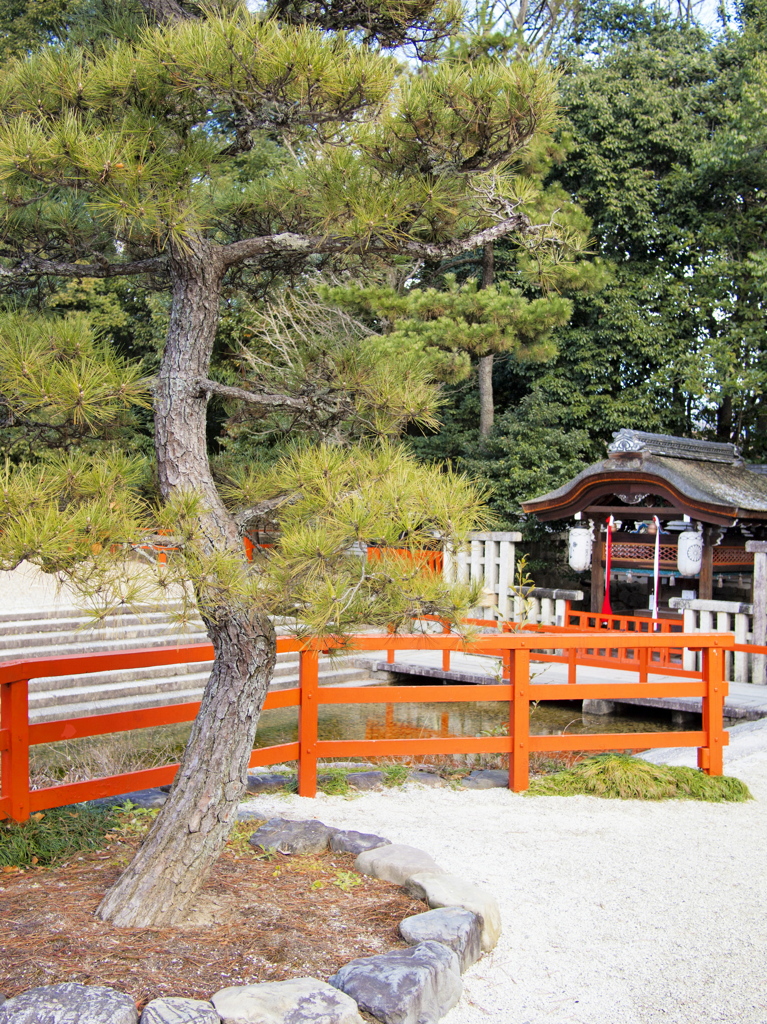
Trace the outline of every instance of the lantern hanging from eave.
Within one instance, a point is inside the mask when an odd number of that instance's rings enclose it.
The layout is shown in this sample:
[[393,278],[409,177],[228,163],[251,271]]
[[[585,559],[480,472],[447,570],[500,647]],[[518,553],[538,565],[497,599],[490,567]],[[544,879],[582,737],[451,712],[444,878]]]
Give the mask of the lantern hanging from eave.
[[677,563],[680,575],[687,577],[693,577],[699,574],[702,566],[703,546],[703,536],[701,532],[689,530],[680,533],[678,537],[677,556]]
[[584,572],[591,568],[593,544],[592,528],[576,527],[569,530],[569,565],[575,572]]

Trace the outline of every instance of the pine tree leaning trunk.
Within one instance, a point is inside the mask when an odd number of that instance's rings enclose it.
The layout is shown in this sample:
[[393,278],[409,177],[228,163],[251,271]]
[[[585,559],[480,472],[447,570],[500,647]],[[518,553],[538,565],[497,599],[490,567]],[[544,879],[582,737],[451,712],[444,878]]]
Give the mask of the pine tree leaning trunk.
[[[171,793],[134,860],[107,893],[96,911],[101,919],[122,927],[155,927],[183,922],[206,876],[226,843],[245,783],[259,715],[273,672],[277,642],[269,616],[203,592],[197,595],[215,654],[214,665]],[[172,262],[173,290],[171,318],[155,396],[156,450],[161,491],[165,498],[178,489],[192,489],[205,501],[200,523],[207,552],[228,551],[243,558],[241,542],[235,523],[221,501],[210,472],[206,444],[206,396],[197,381],[207,376],[216,331],[223,264],[218,247],[200,240],[188,251],[174,254]]]

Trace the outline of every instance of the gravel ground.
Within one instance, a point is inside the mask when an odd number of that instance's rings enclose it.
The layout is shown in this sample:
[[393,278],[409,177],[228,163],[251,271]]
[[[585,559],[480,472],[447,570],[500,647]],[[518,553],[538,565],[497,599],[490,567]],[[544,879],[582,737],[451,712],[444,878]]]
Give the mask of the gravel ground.
[[767,721],[740,726],[733,732],[727,771],[749,784],[756,799],[743,805],[673,801],[654,803],[611,801],[587,797],[525,797],[502,790],[464,792],[415,786],[348,798],[322,796],[312,800],[290,796],[258,797],[263,812],[295,818],[317,817],[329,824],[366,830],[427,850],[447,869],[491,890],[500,904],[505,929],[497,949],[466,973],[462,1002],[443,1019],[444,1024],[679,1024],[765,1024],[767,1017],[767,921],[765,894],[765,854],[767,850]]
[[[735,727],[725,754],[727,772],[746,781],[756,799],[751,803],[723,805],[673,801],[663,803],[617,802],[586,798],[523,797],[504,790],[466,792],[413,786],[350,798],[319,796],[313,800],[283,796],[257,798],[264,814],[299,818],[318,817],[330,824],[367,830],[429,851],[443,867],[491,890],[500,903],[505,928],[498,947],[465,975],[462,1002],[442,1020],[448,1024],[767,1024],[767,886],[764,879],[767,848],[767,720]],[[57,592],[50,579],[27,566],[12,574],[0,573],[0,611],[71,603],[71,595]],[[694,764],[694,751],[653,751],[649,760]]]

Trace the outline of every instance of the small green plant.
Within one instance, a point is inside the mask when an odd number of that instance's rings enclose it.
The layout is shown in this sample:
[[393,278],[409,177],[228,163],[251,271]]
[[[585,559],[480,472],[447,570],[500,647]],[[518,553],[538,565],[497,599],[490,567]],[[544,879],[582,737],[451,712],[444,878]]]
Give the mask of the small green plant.
[[384,765],[380,767],[384,777],[384,785],[387,787],[393,787],[402,786],[407,780],[409,772],[408,766],[403,764],[394,764],[390,765]]
[[592,795],[605,798],[654,800],[671,799],[691,799],[718,802],[731,801],[742,802],[753,798],[747,786],[738,779],[725,776],[708,776],[696,769],[679,766],[658,765],[624,754],[604,754],[589,758],[568,769],[533,781],[526,795],[534,796],[555,795],[561,796],[578,795]]
[[339,766],[329,766],[327,770],[323,770],[322,775],[318,781],[318,788],[324,793],[328,795],[348,795],[350,791],[350,787],[347,778],[347,774],[343,767]]
[[360,875],[355,872],[346,870],[337,870],[334,878],[331,883],[346,893],[362,883],[362,879]]
[[236,822],[231,831],[227,843],[227,848],[236,858],[251,857],[258,859],[263,859],[263,854],[260,847],[258,850],[251,846],[249,841],[255,830],[263,824],[265,820],[249,819],[246,821]]
[[0,868],[9,869],[51,865],[80,853],[103,847],[106,837],[119,827],[118,817],[113,808],[99,809],[72,806],[35,813],[27,822],[19,823],[8,820],[0,822]]

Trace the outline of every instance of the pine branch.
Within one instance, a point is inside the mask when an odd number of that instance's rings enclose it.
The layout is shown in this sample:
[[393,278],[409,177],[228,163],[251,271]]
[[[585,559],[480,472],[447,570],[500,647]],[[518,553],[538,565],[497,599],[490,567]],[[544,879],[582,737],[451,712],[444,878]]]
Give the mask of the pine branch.
[[361,241],[346,237],[328,236],[308,236],[289,232],[240,240],[222,247],[222,256],[226,266],[231,267],[247,259],[270,254],[282,254],[345,253],[349,254],[370,253],[402,254],[418,259],[439,259],[482,247],[512,232],[530,234],[540,230],[539,226],[533,225],[525,214],[515,213],[498,223],[464,238],[443,244],[421,242],[410,239],[397,240],[378,238]]
[[141,5],[147,14],[159,23],[195,19],[196,16],[187,11],[175,0],[140,0]]
[[[244,239],[219,247],[223,267],[228,269],[258,256],[330,254],[338,253],[351,254],[372,253],[406,255],[416,259],[436,260],[480,248],[512,232],[527,235],[538,233],[549,225],[533,225],[527,215],[516,212],[488,228],[461,239],[439,244],[422,242],[413,239],[371,238],[363,240],[342,236],[317,236],[286,232]],[[136,275],[166,270],[168,257],[161,254],[142,260],[120,263],[101,262],[93,264],[75,263],[26,255],[15,268],[0,267],[0,277],[16,278],[31,274],[46,274],[71,277],[102,278]]]
[[137,261],[121,263],[111,263],[104,261],[94,264],[73,263],[66,261],[39,258],[33,255],[26,255],[15,268],[0,267],[0,277],[13,278],[31,274],[47,274],[59,276],[90,278],[110,278],[120,276],[129,276],[163,270],[167,267],[167,257],[161,255]]
[[272,525],[276,522],[275,513],[286,504],[294,504],[302,497],[301,492],[293,492],[264,500],[256,505],[238,512],[234,518],[240,533],[244,533],[248,530],[265,523]]
[[214,394],[227,399],[242,401],[264,408],[273,409],[289,409],[304,412],[312,411],[313,405],[308,399],[281,394],[275,394],[249,391],[235,386],[230,386],[208,379],[202,378],[196,381],[201,393]]

